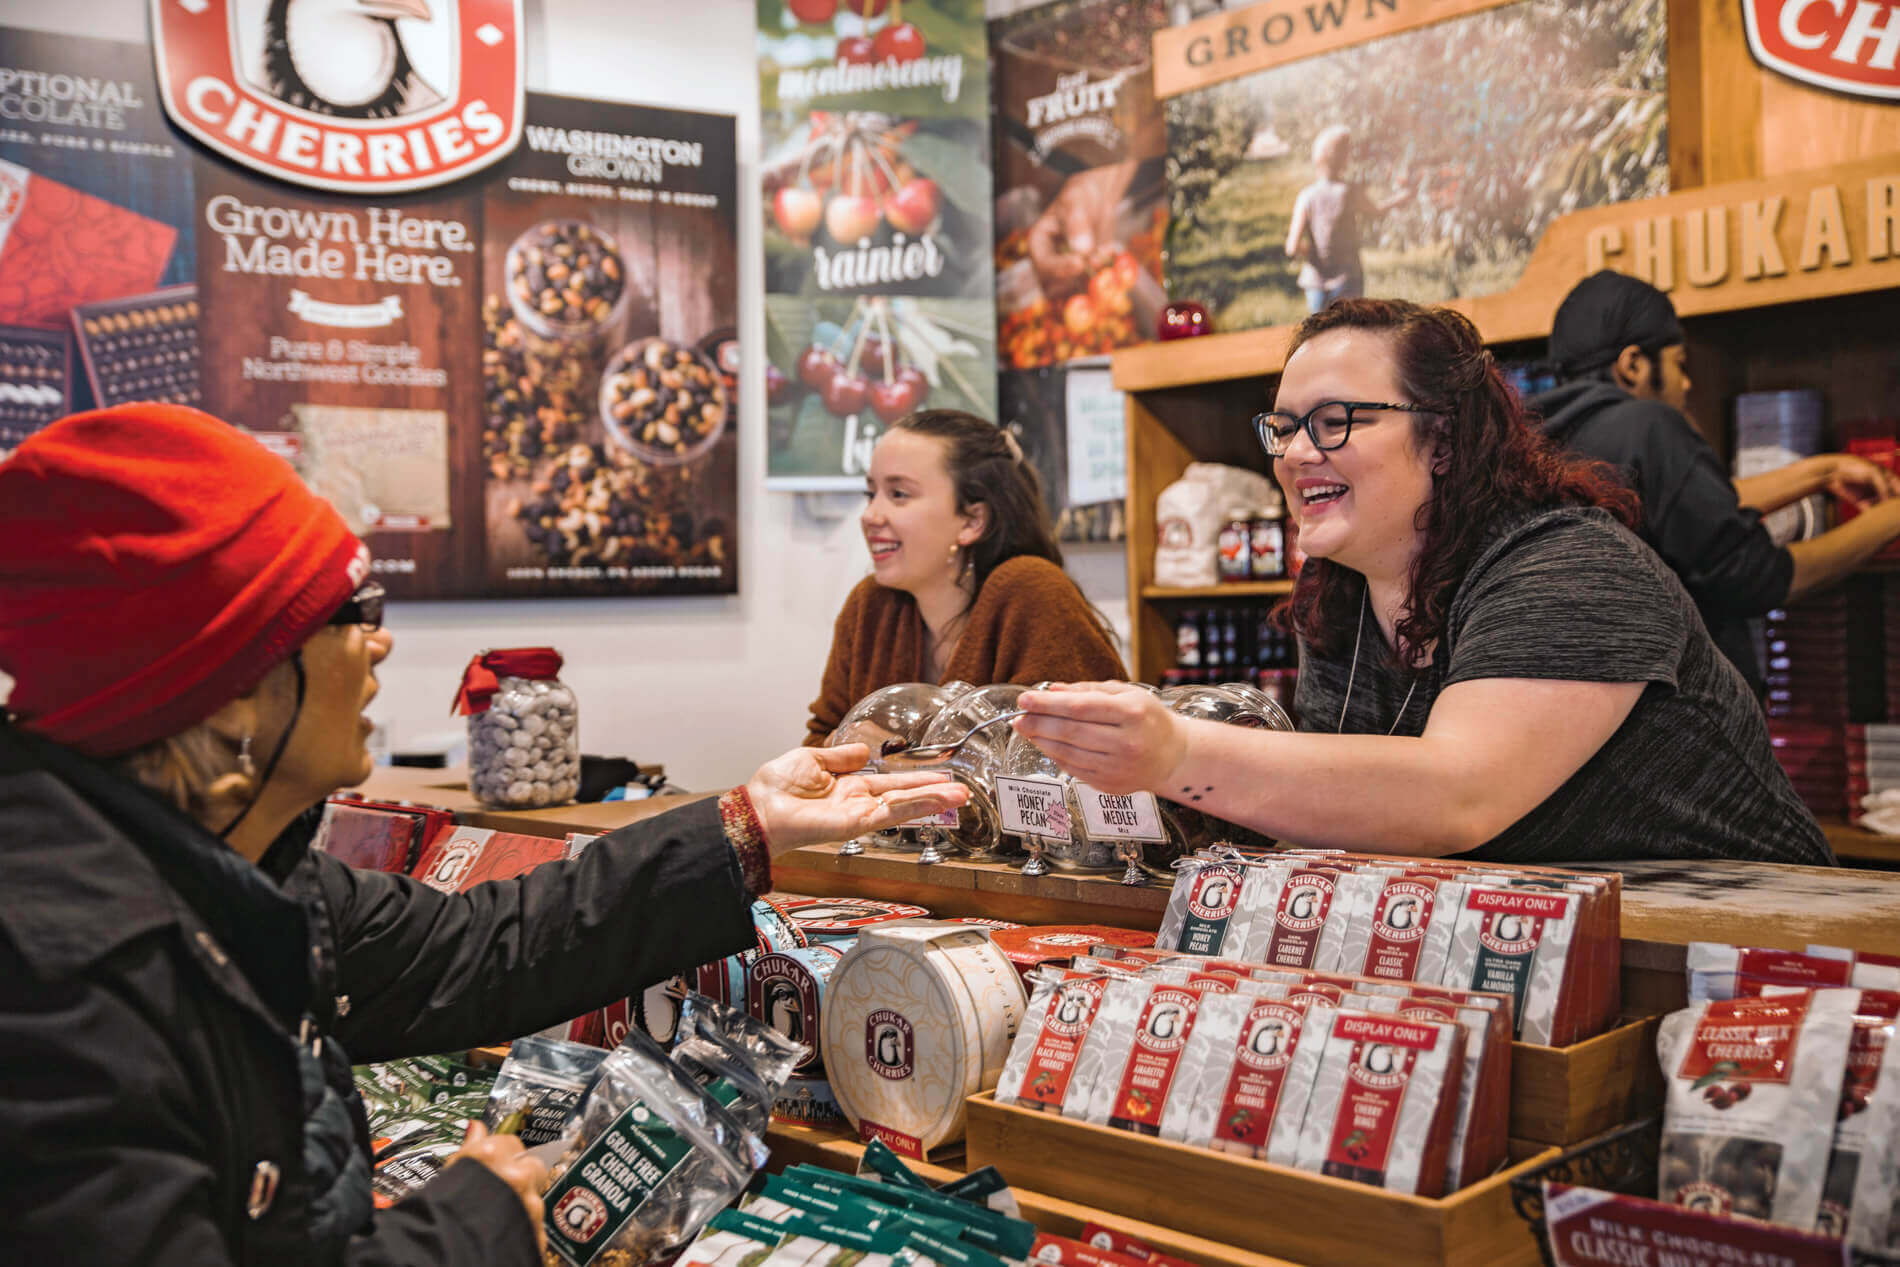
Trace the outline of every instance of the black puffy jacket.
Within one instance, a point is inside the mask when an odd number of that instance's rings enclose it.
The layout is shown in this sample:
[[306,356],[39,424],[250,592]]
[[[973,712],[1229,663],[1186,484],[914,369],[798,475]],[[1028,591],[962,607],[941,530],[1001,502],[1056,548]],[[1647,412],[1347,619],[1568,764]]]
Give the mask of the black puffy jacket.
[[1733,484],[1712,447],[1681,412],[1659,401],[1640,399],[1612,384],[1580,379],[1534,397],[1528,404],[1542,417],[1544,433],[1569,449],[1617,466],[1642,502],[1642,536],[1678,575],[1694,601],[1714,642],[1741,672],[1757,695],[1764,689],[1764,673],[1748,622],[1785,603],[1793,576],[1793,556],[1773,542],[1756,510],[1741,507]]
[[353,870],[308,846],[308,819],[255,867],[185,818],[108,769],[0,725],[0,1153],[10,1177],[0,1188],[0,1239],[9,1261],[108,1264],[358,1264],[534,1264],[533,1233],[515,1195],[483,1166],[456,1164],[410,1199],[370,1216],[364,1113],[349,1081],[349,1063],[501,1042],[602,1005],[685,968],[741,950],[754,940],[743,878],[710,798],[604,836],[579,860],[450,896],[403,877]]

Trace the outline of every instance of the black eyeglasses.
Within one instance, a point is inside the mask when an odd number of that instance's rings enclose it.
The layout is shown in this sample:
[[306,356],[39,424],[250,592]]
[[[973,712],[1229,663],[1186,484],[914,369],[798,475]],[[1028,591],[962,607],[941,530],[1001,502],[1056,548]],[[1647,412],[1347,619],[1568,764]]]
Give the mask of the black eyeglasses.
[[1285,455],[1297,434],[1304,428],[1316,448],[1322,451],[1336,450],[1346,443],[1359,414],[1380,411],[1391,411],[1409,413],[1436,413],[1440,411],[1412,405],[1355,401],[1325,401],[1303,415],[1271,411],[1258,414],[1252,420],[1259,441],[1269,456],[1275,458]]
[[385,589],[379,582],[367,581],[329,617],[327,624],[337,626],[358,625],[367,633],[381,628],[384,613]]

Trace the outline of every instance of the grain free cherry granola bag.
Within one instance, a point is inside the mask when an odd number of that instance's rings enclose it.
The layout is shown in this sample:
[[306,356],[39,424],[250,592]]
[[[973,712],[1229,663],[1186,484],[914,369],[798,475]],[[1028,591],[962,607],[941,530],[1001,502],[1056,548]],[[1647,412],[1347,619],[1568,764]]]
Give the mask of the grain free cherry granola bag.
[[1859,991],[1827,989],[1766,997],[1706,1001],[1665,1017],[1658,1034],[1658,1055],[1667,1082],[1664,1129],[1659,1165],[1659,1200],[1711,1213],[1739,1216],[1809,1230],[1818,1218],[1843,1085]]

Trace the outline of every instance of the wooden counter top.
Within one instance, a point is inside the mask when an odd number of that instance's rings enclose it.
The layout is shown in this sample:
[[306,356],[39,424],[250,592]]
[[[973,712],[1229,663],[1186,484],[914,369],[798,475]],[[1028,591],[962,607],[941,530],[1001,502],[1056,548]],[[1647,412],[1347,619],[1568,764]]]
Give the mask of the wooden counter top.
[[[1674,861],[1597,864],[1624,873],[1623,932],[1624,940],[1677,947],[1698,939],[1797,949],[1811,943],[1845,945],[1885,953],[1900,953],[1900,871],[1810,868],[1761,863]],[[818,845],[787,852],[774,862],[776,886],[783,891],[910,901],[945,916],[979,915],[1034,924],[1091,923],[1151,929],[1158,927],[1170,890],[1165,886],[1123,887],[1115,876],[1058,872],[1026,879],[1015,863],[977,863],[955,860],[923,867],[915,854],[873,849],[859,856],[840,856],[837,845]],[[462,771],[379,767],[361,789],[370,796],[441,806],[469,825],[543,835],[606,831],[701,798],[697,796],[662,796],[641,801],[567,805],[544,810],[502,811],[484,809],[470,797]],[[1900,862],[1900,842],[1836,824],[1868,848],[1887,847]]]
[[377,767],[357,790],[370,799],[411,802],[450,810],[463,825],[541,836],[562,837],[569,832],[602,833],[717,793],[658,796],[636,801],[579,803],[534,810],[493,810],[479,804],[468,791],[465,769],[428,769],[409,767]]
[[[1811,943],[1844,945],[1885,953],[1900,953],[1900,873],[1739,862],[1657,861],[1597,865],[1623,872],[1622,930],[1625,940],[1678,946],[1702,939],[1795,949]],[[777,885],[789,891],[912,901],[943,915],[984,915],[1030,923],[1094,923],[1156,929],[1169,894],[1165,886],[1123,887],[1115,877],[1058,873],[1028,880],[1011,864],[951,862],[925,867],[911,854],[876,851],[841,858],[834,845],[794,850],[775,861]]]

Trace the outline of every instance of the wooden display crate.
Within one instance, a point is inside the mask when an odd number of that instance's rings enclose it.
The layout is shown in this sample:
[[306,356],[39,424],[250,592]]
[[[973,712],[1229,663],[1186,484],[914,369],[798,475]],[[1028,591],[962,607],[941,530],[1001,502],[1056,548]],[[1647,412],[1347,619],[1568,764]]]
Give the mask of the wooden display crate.
[[988,1092],[970,1099],[966,1157],[972,1169],[994,1163],[1015,1184],[1062,1199],[1103,1208],[1258,1253],[1282,1257],[1313,1267],[1354,1267],[1367,1262],[1418,1262],[1460,1267],[1533,1267],[1541,1261],[1537,1244],[1511,1204],[1510,1177],[1557,1155],[1548,1148],[1444,1199],[1422,1198],[1000,1104]]
[[1512,1044],[1510,1136],[1546,1145],[1571,1145],[1659,1109],[1663,1089],[1654,1048],[1658,1016],[1631,1020],[1594,1038],[1562,1048],[1516,1043]]

